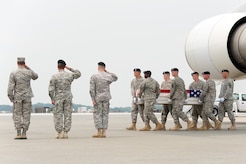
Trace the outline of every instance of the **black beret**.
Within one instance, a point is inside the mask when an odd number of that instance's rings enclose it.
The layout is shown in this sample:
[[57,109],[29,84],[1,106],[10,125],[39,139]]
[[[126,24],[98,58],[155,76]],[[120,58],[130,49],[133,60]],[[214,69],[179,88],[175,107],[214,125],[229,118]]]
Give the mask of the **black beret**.
[[98,65],[101,66],[105,67],[106,66],[104,62],[99,62]]
[[148,71],[144,71],[144,75],[145,74],[151,75],[151,71],[147,70]]
[[138,68],[134,68],[133,71],[136,72],[140,72],[142,71]]
[[224,73],[222,72],[228,72],[229,74],[229,70],[225,69],[224,69],[220,72]]
[[66,63],[64,60],[63,60],[58,60],[58,64],[63,64],[65,67]]
[[192,73],[190,74],[192,75],[196,75],[194,74],[199,75],[199,73],[198,72],[194,72]]
[[203,74],[209,74],[210,76],[210,72],[209,71],[205,71],[201,74],[205,75]]
[[171,71],[179,71],[178,68],[172,68]]
[[168,71],[164,71],[163,74],[170,74],[170,72]]

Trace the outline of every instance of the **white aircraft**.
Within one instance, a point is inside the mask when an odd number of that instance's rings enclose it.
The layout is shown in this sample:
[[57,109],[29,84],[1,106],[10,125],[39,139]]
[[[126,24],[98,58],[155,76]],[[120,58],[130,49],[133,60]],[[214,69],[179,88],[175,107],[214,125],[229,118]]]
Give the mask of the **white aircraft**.
[[203,21],[194,27],[191,31],[187,39],[185,47],[185,51],[186,59],[188,63],[192,70],[200,73],[204,71],[210,71],[211,77],[216,80],[221,80],[221,69],[229,69],[231,78],[235,79],[241,79],[246,78],[246,13],[246,3],[237,9],[233,12],[220,15],[207,19]]

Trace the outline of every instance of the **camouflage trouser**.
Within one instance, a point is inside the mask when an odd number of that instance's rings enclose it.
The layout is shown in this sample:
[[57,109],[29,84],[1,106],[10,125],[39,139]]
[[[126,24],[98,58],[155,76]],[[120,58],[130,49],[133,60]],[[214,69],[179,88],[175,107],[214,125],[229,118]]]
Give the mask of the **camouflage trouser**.
[[213,106],[213,102],[204,102],[202,106],[202,111],[201,113],[202,119],[204,122],[208,122],[208,118],[209,118],[214,121],[216,120],[216,118],[213,114],[212,112]]
[[228,116],[232,123],[235,123],[235,119],[233,111],[232,112],[233,106],[233,101],[235,100],[225,100],[224,102],[220,102],[219,104],[218,113],[218,117],[219,121],[221,121],[222,122],[225,115],[225,112],[227,112]]
[[156,117],[153,112],[154,108],[155,100],[144,100],[144,120],[145,124],[149,124],[150,120],[154,123],[156,124],[158,121]]
[[178,124],[179,123],[179,119],[180,117],[183,121],[187,122],[188,120],[188,118],[186,114],[182,111],[183,109],[183,100],[179,100],[175,99],[176,100],[172,100],[172,108],[173,106],[172,110],[172,114],[174,121],[175,124]]
[[201,118],[202,106],[203,105],[192,105],[192,120],[194,124],[197,124],[198,119],[199,115]]
[[31,114],[32,108],[31,99],[26,99],[24,100],[18,100],[14,101],[13,108],[13,119],[16,130],[20,130],[22,129],[27,130],[29,129]]
[[108,127],[109,110],[109,101],[100,101],[95,103],[97,104],[94,107],[93,115],[94,119],[95,127],[97,129],[107,129]]
[[161,120],[162,124],[165,124],[167,120],[168,113],[170,112],[172,116],[172,105],[170,104],[165,104],[164,103],[162,112],[161,116]]
[[54,118],[54,122],[55,128],[57,132],[66,131],[66,132],[70,131],[71,127],[72,119],[72,99],[68,99],[64,100],[56,100],[55,105],[53,110]]
[[144,113],[143,115],[144,105],[142,104],[137,104],[133,102],[132,103],[132,108],[131,113],[132,123],[136,123],[137,121],[137,116],[139,112],[141,118],[143,121],[144,123]]

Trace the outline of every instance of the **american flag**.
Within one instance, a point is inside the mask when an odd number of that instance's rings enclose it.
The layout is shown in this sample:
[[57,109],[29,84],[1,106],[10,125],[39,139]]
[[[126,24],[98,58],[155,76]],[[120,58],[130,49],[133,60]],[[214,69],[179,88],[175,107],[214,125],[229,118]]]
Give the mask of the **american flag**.
[[199,90],[190,90],[190,97],[199,97],[201,93],[201,91]]

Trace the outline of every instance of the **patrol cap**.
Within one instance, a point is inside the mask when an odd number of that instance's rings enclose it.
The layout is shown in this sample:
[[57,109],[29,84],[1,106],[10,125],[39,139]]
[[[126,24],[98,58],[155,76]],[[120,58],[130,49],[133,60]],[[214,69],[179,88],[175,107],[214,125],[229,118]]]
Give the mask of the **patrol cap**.
[[58,59],[58,64],[62,64],[62,65],[66,66],[66,62],[65,61],[60,59],[59,61]]
[[209,71],[205,71],[201,74],[206,75],[206,74],[210,75],[210,72]]
[[170,72],[169,71],[165,71],[164,70],[163,75],[166,74],[170,74]]
[[191,75],[199,75],[199,73],[198,72],[195,72],[191,73]]
[[17,62],[25,62],[25,58],[23,57],[18,57],[17,60]]
[[147,70],[148,71],[144,71],[144,74],[151,75],[151,71]]
[[172,68],[171,71],[179,71],[178,68]]
[[220,72],[224,73],[222,72],[228,72],[229,74],[229,70],[225,69],[224,69]]
[[136,72],[140,72],[142,71],[138,68],[134,68],[133,71]]
[[104,62],[99,62],[98,65],[99,66],[105,67],[106,66]]

